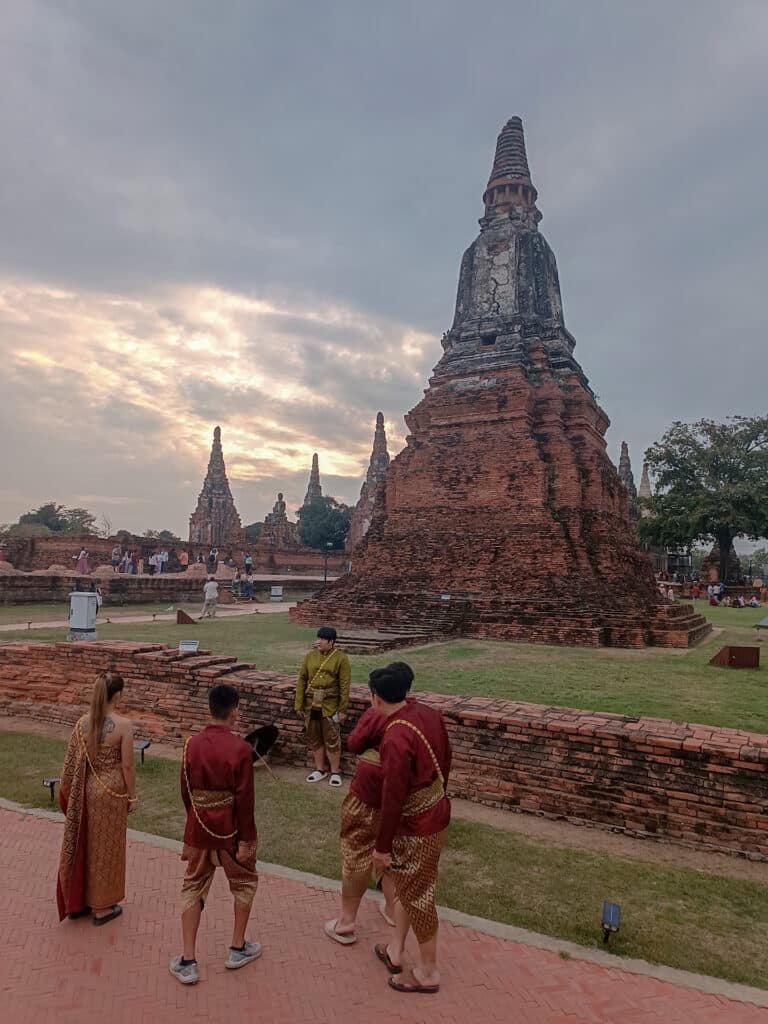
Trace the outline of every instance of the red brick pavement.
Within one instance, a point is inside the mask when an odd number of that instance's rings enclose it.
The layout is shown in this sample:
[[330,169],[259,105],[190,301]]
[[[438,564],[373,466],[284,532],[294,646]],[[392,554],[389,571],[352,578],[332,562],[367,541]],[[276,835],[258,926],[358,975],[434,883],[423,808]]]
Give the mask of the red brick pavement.
[[198,955],[202,976],[200,985],[184,989],[167,972],[168,959],[179,950],[177,895],[181,865],[175,852],[132,840],[128,846],[128,893],[123,918],[96,931],[89,920],[57,924],[54,889],[61,823],[0,809],[0,877],[4,883],[0,907],[0,1021],[4,1024],[160,1024],[255,1021],[265,1024],[465,1024],[469,1020],[549,1024],[767,1024],[768,1010],[617,970],[576,961],[448,923],[441,930],[444,984],[438,996],[406,996],[388,991],[385,971],[370,952],[373,942],[383,937],[379,915],[371,904],[363,904],[358,945],[343,949],[322,935],[322,922],[335,914],[338,894],[303,883],[263,874],[250,935],[265,945],[262,960],[235,973],[224,970],[223,961],[230,936],[230,900],[223,878],[216,879],[204,918]]

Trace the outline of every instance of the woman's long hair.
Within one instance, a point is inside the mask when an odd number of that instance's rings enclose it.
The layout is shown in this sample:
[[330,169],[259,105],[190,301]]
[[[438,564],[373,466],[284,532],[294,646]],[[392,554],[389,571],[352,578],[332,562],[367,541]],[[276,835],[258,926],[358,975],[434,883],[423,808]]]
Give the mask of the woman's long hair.
[[87,746],[89,755],[93,761],[98,754],[108,704],[116,694],[124,689],[124,680],[117,672],[107,671],[97,675],[94,687],[89,714],[89,726],[87,738]]

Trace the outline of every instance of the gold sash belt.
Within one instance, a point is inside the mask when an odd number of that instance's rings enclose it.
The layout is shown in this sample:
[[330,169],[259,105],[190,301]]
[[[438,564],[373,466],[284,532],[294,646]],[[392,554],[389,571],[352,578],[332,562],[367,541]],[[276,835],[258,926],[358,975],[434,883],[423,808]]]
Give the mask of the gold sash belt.
[[360,759],[372,764],[377,765],[381,764],[380,752],[374,748],[369,748],[360,755]]
[[232,806],[234,803],[234,796],[231,792],[225,791],[214,791],[193,789],[191,792],[192,800],[197,807],[203,809],[214,809]]
[[446,796],[442,779],[438,778],[427,786],[413,792],[407,797],[403,807],[403,816],[414,816],[430,809],[438,804]]

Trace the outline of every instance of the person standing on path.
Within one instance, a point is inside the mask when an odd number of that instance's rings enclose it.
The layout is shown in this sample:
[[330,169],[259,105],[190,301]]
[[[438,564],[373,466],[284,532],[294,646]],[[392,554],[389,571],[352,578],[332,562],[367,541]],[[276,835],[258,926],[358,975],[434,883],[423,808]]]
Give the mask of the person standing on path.
[[60,782],[59,804],[66,817],[57,882],[58,919],[82,917],[92,913],[94,925],[104,925],[122,914],[121,902],[125,897],[126,837],[127,817],[137,805],[132,723],[117,714],[125,683],[117,672],[104,672],[96,677],[89,713],[78,720],[71,735]]
[[114,573],[118,573],[122,555],[122,551],[120,545],[116,545],[112,550],[111,555],[111,565]]
[[[398,901],[395,906],[395,937],[390,943],[376,944],[374,952],[390,971],[389,986],[396,991],[406,993],[436,993],[441,985],[437,961],[438,919],[434,904],[439,861],[451,812],[446,790],[451,764],[451,749],[442,715],[416,700],[406,701],[408,689],[402,674],[393,672],[390,667],[373,671],[370,675],[372,706],[387,722],[379,749],[382,772],[381,817],[373,855],[374,871],[391,873]],[[407,934],[412,928],[419,945],[419,963],[405,973],[403,969],[403,956]]]
[[[356,943],[356,921],[361,901],[370,881],[373,867],[372,857],[379,829],[381,812],[382,776],[379,748],[388,720],[370,706],[363,714],[347,739],[347,750],[359,755],[356,770],[342,805],[341,816],[340,842],[342,857],[342,896],[340,917],[325,923],[325,935],[344,946]],[[385,901],[378,904],[379,911],[386,922],[394,927],[395,889],[391,876],[386,873],[379,878]],[[397,662],[387,666],[387,671],[401,676],[409,690],[414,678],[412,669],[405,663]]]
[[203,588],[203,595],[204,599],[200,619],[201,620],[206,617],[215,617],[218,597],[218,584],[213,576],[210,575]]
[[340,771],[341,747],[340,727],[346,718],[351,680],[351,669],[348,656],[336,647],[337,634],[335,628],[324,626],[317,630],[317,638],[312,650],[304,657],[298,677],[295,699],[295,713],[304,720],[309,745],[316,767],[305,780],[310,783],[320,782],[328,776],[328,765],[331,773],[330,784],[333,788],[343,785]]
[[183,953],[170,960],[169,971],[182,985],[196,984],[200,978],[196,957],[196,940],[203,910],[217,866],[224,870],[234,902],[233,939],[223,966],[229,970],[239,969],[261,956],[261,944],[245,940],[245,934],[258,884],[257,863],[257,832],[254,817],[253,748],[231,732],[238,718],[239,694],[235,687],[219,683],[209,693],[210,722],[202,732],[188,739],[184,748],[181,772],[181,793],[187,814],[181,858],[187,865],[182,887],[182,922]]

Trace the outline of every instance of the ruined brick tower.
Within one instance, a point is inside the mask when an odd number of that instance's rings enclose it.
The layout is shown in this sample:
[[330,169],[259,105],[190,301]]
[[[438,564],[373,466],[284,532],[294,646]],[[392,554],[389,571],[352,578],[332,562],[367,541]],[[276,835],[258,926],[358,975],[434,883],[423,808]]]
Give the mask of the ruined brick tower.
[[640,516],[637,487],[636,488],[632,471],[627,442],[622,441],[618,472],[619,477],[626,490],[628,498],[628,510],[631,521],[635,523],[639,520]]
[[218,425],[214,430],[212,447],[207,472],[195,511],[190,517],[189,543],[210,545],[220,547],[239,547],[244,543],[245,537],[240,518],[235,507],[226,472],[221,442],[221,430]]
[[556,260],[538,227],[541,217],[527,162],[521,119],[512,117],[499,136],[478,236],[462,258],[454,322],[442,341],[443,352],[422,400],[405,419],[410,432],[405,449],[392,461],[367,534],[355,552],[352,571],[292,611],[296,621],[365,627],[415,625],[443,634],[596,646],[686,645],[708,632],[708,623],[689,608],[659,597],[650,563],[638,548],[628,514],[627,494],[607,454],[604,436],[609,422],[573,355],[575,341],[564,324]]
[[318,454],[314,453],[312,459],[311,470],[306,493],[303,504],[306,506],[314,499],[322,497],[322,490],[320,482]]
[[354,509],[346,542],[346,551],[351,552],[356,548],[367,532],[371,524],[379,490],[379,485],[384,482],[390,459],[387,449],[387,442],[383,414],[378,412],[376,422],[372,452],[366,477],[362,486],[359,499]]

